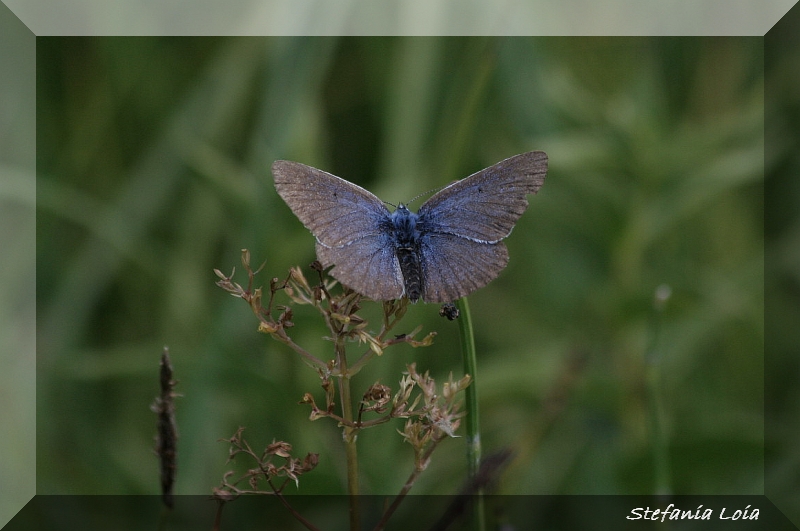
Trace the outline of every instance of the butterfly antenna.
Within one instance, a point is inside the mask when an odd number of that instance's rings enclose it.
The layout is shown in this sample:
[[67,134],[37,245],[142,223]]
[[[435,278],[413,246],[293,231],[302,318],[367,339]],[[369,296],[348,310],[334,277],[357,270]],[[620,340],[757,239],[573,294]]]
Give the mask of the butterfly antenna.
[[437,192],[443,188],[444,187],[440,187],[432,189],[431,189],[425,192],[419,194],[410,200],[405,204],[410,204],[414,201],[415,201],[421,197],[432,193]]
[[[437,192],[445,187],[438,187],[419,194],[407,202],[402,204],[407,206],[421,197],[432,193]],[[396,209],[398,206],[391,203],[387,201],[382,201],[383,203],[388,205]]]

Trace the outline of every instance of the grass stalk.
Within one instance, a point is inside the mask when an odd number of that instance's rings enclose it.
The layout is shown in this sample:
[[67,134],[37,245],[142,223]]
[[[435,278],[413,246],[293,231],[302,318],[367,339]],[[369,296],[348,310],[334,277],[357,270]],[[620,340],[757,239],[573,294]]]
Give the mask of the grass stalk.
[[[466,411],[465,424],[467,435],[467,463],[468,475],[470,479],[474,478],[479,469],[481,458],[481,448],[478,400],[477,361],[472,322],[468,302],[465,296],[455,302],[459,312],[459,325],[464,373],[471,376],[473,382],[465,389]],[[482,492],[477,492],[473,512],[473,530],[482,531],[485,526],[484,511],[484,503]]]

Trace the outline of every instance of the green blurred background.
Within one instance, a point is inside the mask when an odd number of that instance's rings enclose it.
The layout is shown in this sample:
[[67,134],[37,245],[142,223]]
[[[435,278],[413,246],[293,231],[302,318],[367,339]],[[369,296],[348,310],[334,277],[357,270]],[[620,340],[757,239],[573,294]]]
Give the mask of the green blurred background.
[[[484,452],[513,447],[517,455],[499,487],[510,494],[690,493],[695,494],[755,494],[764,490],[764,39],[753,38],[38,38],[37,43],[37,433],[37,493],[157,493],[159,468],[152,451],[156,417],[148,408],[158,391],[158,360],[164,344],[170,349],[178,384],[179,468],[176,493],[209,493],[226,471],[227,445],[217,440],[246,425],[245,437],[258,449],[275,439],[292,442],[298,454],[320,453],[320,467],[301,479],[299,493],[343,493],[344,485],[342,435],[331,421],[308,422],[308,408],[297,404],[305,391],[322,397],[315,373],[287,348],[256,332],[257,322],[245,304],[216,288],[213,267],[241,276],[240,249],[249,248],[256,264],[266,260],[262,283],[314,260],[314,240],[276,194],[268,167],[277,158],[301,161],[348,179],[396,204],[525,150],[544,149],[551,159],[547,181],[507,241],[512,261],[498,279],[470,297],[477,343]],[[394,387],[409,362],[441,379],[461,372],[457,325],[440,319],[436,305],[418,304],[406,316],[403,327],[438,331],[432,348],[393,347],[353,383],[363,391],[376,380]],[[412,452],[397,433],[402,421],[363,432],[358,439],[364,493],[395,493],[412,470]],[[463,438],[445,441],[413,492],[450,494],[462,483],[466,469]],[[320,356],[329,356],[324,329],[311,311],[297,309],[294,338]],[[668,287],[672,295],[660,311],[653,304],[658,286]],[[786,145],[766,159],[767,171],[786,157]]]

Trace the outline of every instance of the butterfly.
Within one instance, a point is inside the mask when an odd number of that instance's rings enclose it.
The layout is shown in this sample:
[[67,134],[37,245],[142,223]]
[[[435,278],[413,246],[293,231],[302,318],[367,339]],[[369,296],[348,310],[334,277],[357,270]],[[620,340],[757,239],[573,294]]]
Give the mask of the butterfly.
[[324,267],[334,266],[329,273],[343,284],[374,300],[393,300],[405,296],[413,302],[449,303],[469,294],[496,278],[508,263],[508,251],[502,240],[507,237],[528,205],[527,195],[536,194],[544,182],[548,164],[547,155],[541,151],[532,151],[508,158],[470,176],[446,186],[431,197],[414,214],[401,202],[392,213],[378,197],[361,187],[321,170],[296,162],[280,160],[273,162],[272,169],[276,190],[294,213],[316,238],[317,257]]

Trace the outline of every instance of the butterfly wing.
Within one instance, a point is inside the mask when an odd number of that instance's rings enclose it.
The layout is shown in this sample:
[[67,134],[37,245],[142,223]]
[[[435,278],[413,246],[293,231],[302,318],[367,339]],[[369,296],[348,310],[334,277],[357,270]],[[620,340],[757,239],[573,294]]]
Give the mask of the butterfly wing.
[[276,190],[295,214],[317,239],[317,256],[324,267],[335,265],[330,273],[342,283],[371,298],[378,300],[398,299],[403,293],[403,283],[402,274],[388,234],[384,228],[389,221],[389,211],[375,195],[358,186],[324,171],[295,162],[287,161],[276,161],[272,166]]
[[450,302],[467,295],[489,283],[505,268],[508,262],[508,254],[506,246],[501,242],[491,244],[478,242],[458,236],[442,233],[433,233],[424,238],[422,249],[423,270],[425,277],[423,299],[430,303],[443,303]]
[[347,245],[335,247],[328,247],[318,241],[316,246],[317,256],[321,263],[326,267],[333,264],[332,275],[343,284],[372,299],[380,301],[398,299],[404,295],[404,286],[402,274],[394,249],[381,240],[381,236],[368,236],[355,240]]
[[389,217],[389,212],[380,200],[372,193],[350,182],[318,169],[295,162],[278,160],[273,163],[272,168],[276,190],[299,219],[323,245],[334,247],[346,245],[362,237],[380,234],[380,223]]
[[426,302],[450,302],[471,293],[496,278],[508,263],[508,252],[501,240],[508,236],[528,204],[526,196],[538,192],[544,181],[547,168],[547,157],[544,152],[534,151],[511,157],[446,187],[429,199],[419,208],[420,226],[426,234],[422,247],[425,292],[423,297]]
[[534,151],[511,157],[446,187],[433,196],[420,207],[418,213],[427,230],[455,235],[478,242],[495,243],[507,237],[528,205],[527,194],[536,194],[544,182],[548,160],[544,152]]

